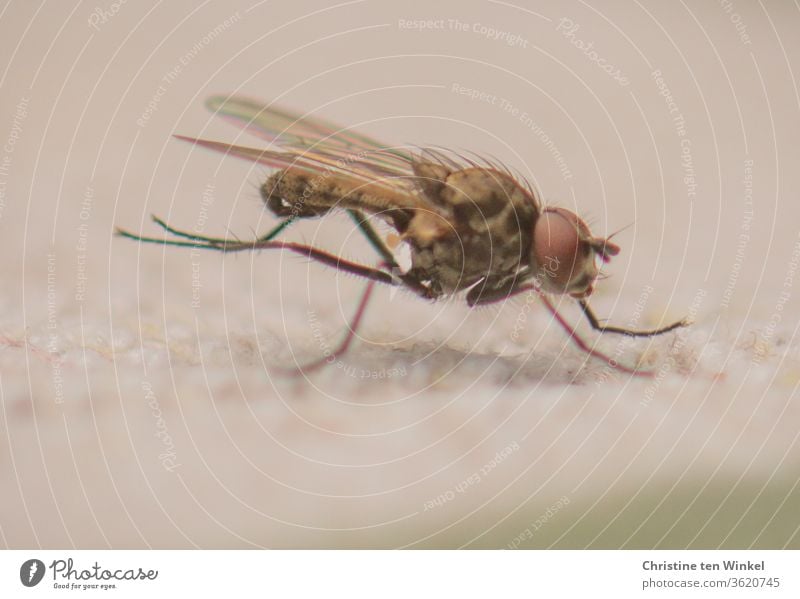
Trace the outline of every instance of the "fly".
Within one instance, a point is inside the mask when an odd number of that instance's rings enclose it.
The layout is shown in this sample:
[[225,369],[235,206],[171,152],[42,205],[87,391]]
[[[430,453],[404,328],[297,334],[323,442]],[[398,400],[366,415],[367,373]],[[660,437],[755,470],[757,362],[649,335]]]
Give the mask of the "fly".
[[[650,338],[689,324],[685,319],[651,330],[638,330],[602,324],[588,303],[599,274],[599,264],[606,263],[621,250],[610,238],[595,237],[578,214],[560,207],[544,207],[531,186],[498,162],[431,148],[415,152],[386,146],[372,139],[317,118],[309,118],[272,106],[265,106],[243,97],[210,97],[208,107],[279,148],[264,150],[181,136],[184,141],[266,165],[275,170],[259,188],[266,207],[281,220],[270,232],[249,242],[197,235],[174,228],[154,215],[154,222],[178,240],[148,237],[117,229],[119,235],[142,242],[229,252],[274,249],[287,250],[368,280],[348,333],[332,356],[344,354],[353,340],[375,284],[402,286],[428,301],[463,292],[469,307],[499,302],[521,293],[534,292],[581,350],[621,371],[648,376],[652,373],[623,365],[586,342],[558,311],[548,296],[565,295],[575,299],[594,331]],[[379,256],[375,267],[348,261],[312,246],[276,239],[296,219],[321,217],[333,210],[346,210]],[[370,215],[387,223],[410,249],[411,267],[401,270],[394,252],[368,221]],[[331,362],[331,355],[299,368],[307,371]]]

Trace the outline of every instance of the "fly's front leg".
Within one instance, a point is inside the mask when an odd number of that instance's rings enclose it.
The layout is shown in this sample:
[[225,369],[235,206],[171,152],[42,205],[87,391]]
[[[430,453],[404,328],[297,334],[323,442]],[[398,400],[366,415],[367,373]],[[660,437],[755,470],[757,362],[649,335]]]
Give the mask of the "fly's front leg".
[[602,332],[616,333],[633,337],[650,337],[660,335],[691,324],[687,319],[680,320],[666,326],[654,329],[644,330],[631,329],[602,324],[588,304],[585,300],[579,300],[578,302],[584,314],[589,321],[593,329]]
[[615,358],[596,348],[580,336],[574,326],[567,322],[545,294],[539,292],[539,296],[542,302],[559,324],[567,333],[574,344],[582,351],[589,356],[603,361],[610,367],[621,372],[637,376],[646,377],[653,377],[655,372],[648,370],[641,370],[635,367],[630,367],[619,363]]
[[582,351],[589,356],[599,359],[607,363],[613,369],[638,376],[651,377],[653,372],[644,371],[621,364],[611,356],[597,349],[591,344],[580,336],[576,329],[565,320],[558,310],[551,302],[545,294],[532,283],[520,283],[517,277],[506,284],[495,288],[486,289],[485,284],[479,284],[468,293],[467,300],[470,306],[490,304],[529,291],[534,292],[559,324],[567,333],[571,341]]

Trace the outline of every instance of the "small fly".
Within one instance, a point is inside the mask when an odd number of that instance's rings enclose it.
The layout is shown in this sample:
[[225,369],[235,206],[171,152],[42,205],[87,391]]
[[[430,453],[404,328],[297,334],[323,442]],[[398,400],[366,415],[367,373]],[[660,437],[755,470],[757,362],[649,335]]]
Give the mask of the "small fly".
[[[311,118],[239,97],[211,97],[207,106],[278,148],[264,150],[181,136],[177,137],[200,146],[263,164],[275,170],[259,188],[266,207],[282,221],[268,233],[250,241],[203,236],[182,231],[153,216],[155,223],[179,240],[148,237],[117,229],[119,235],[143,242],[230,252],[267,249],[284,249],[368,280],[345,339],[332,354],[299,368],[305,371],[321,367],[346,351],[354,338],[375,284],[401,286],[429,301],[464,292],[469,307],[499,302],[522,293],[534,292],[575,343],[584,352],[624,372],[647,375],[652,373],[623,365],[586,342],[558,311],[548,296],[565,295],[575,299],[594,330],[636,337],[653,337],[687,325],[686,319],[652,330],[638,330],[602,324],[588,304],[602,265],[621,250],[607,238],[593,236],[586,223],[575,212],[557,207],[544,207],[531,185],[495,161],[432,148],[412,152],[404,148],[391,147],[318,118]],[[322,217],[333,210],[346,210],[378,255],[376,267],[355,263],[311,246],[275,239],[296,219]],[[369,222],[369,216],[379,219],[395,230],[394,241],[406,243],[410,252],[411,268],[401,269],[394,251]]]

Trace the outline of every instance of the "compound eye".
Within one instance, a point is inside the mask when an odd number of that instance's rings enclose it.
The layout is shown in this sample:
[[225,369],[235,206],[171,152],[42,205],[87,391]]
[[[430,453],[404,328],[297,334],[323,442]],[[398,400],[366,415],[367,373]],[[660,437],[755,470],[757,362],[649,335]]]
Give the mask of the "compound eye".
[[568,293],[576,297],[584,297],[591,293],[593,283],[597,273],[592,245],[588,241],[588,228],[576,214],[564,209],[554,208],[543,211],[534,227],[533,250],[533,261],[538,270],[537,276],[543,289],[553,293]]

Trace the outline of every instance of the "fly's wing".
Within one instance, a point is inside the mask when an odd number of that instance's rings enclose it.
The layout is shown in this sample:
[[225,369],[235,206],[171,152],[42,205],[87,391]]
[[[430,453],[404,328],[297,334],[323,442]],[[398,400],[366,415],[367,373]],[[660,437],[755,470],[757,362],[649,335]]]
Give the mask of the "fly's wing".
[[321,153],[331,152],[337,156],[348,154],[347,158],[368,164],[372,169],[385,172],[386,176],[408,176],[411,172],[412,154],[406,151],[389,147],[365,135],[352,131],[320,118],[301,115],[276,106],[267,106],[247,98],[238,97],[213,96],[205,102],[209,109],[242,127],[250,133],[288,150]]
[[212,149],[264,164],[273,168],[292,168],[314,173],[325,171],[392,192],[394,196],[409,195],[408,202],[422,204],[415,190],[412,166],[413,156],[407,151],[389,148],[366,136],[342,128],[318,118],[306,118],[281,108],[267,106],[246,98],[215,96],[206,101],[209,108],[253,134],[274,144],[275,148],[263,150],[180,136],[179,138]]
[[289,168],[314,173],[324,170],[326,164],[310,156],[304,156],[291,152],[285,152],[270,150],[266,150],[201,139],[180,135],[175,135],[176,138],[203,147],[262,164],[276,169]]

